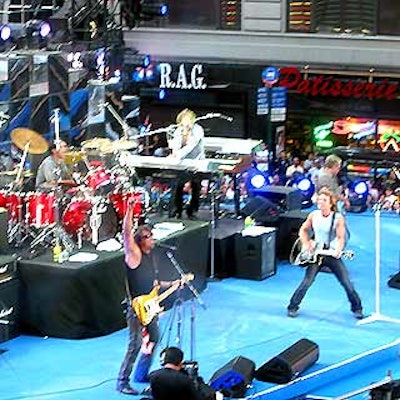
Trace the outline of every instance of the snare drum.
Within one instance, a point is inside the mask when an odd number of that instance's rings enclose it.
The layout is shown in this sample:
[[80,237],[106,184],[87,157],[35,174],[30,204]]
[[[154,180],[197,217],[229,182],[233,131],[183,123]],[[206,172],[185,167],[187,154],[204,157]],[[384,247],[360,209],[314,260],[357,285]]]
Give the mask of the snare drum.
[[28,225],[32,225],[38,228],[47,226],[55,222],[55,193],[28,192],[26,196],[27,217],[27,221]]

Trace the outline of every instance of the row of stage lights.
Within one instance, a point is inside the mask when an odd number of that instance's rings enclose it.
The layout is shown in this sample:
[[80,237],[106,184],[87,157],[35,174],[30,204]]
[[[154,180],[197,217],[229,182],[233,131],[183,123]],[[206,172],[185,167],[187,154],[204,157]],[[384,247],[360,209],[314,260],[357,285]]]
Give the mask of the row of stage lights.
[[[369,193],[369,189],[367,181],[360,179],[349,182],[347,186],[348,192],[348,196],[350,203],[350,211],[357,212],[361,212],[367,210],[367,202]],[[260,195],[269,186],[273,183],[273,178],[257,168],[257,164],[253,164],[252,168],[247,171],[247,178],[246,183],[247,189],[250,195]],[[313,201],[312,201],[315,190],[315,185],[308,177],[299,174],[299,175],[290,180],[287,185],[288,186],[298,189],[302,195],[302,208],[308,208],[313,205]]]
[[46,39],[50,37],[52,30],[50,23],[42,20],[31,20],[24,24],[13,23],[5,24],[0,27],[0,33],[1,45],[5,45],[9,44],[11,48],[13,45],[17,47],[25,40],[22,46],[29,47],[45,45]]

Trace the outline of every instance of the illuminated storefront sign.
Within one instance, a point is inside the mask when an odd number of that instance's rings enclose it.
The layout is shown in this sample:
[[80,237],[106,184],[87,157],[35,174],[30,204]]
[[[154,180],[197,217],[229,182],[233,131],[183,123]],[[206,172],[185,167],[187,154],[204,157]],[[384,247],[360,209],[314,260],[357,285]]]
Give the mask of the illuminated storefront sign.
[[159,87],[165,89],[178,89],[189,90],[193,89],[198,90],[203,90],[207,88],[203,74],[203,64],[195,64],[190,66],[183,63],[177,66],[169,63],[161,63],[158,65],[160,76],[160,83]]
[[279,85],[302,94],[314,96],[328,96],[361,99],[359,98],[395,100],[399,94],[399,85],[384,79],[378,82],[370,82],[366,80],[353,79],[349,78],[343,79],[337,78],[331,75],[318,75],[307,78],[303,76],[300,70],[294,67],[285,67],[280,69],[280,76]]
[[383,120],[379,121],[378,130],[378,142],[383,152],[384,151],[393,150],[399,153],[400,149],[400,121],[389,121]]

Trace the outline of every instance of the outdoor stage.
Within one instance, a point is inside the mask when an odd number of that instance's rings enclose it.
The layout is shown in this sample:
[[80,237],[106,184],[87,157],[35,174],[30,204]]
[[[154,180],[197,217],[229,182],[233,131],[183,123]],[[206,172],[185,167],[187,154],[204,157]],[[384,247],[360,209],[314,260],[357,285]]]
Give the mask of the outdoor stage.
[[[233,277],[209,283],[200,296],[207,309],[201,308],[197,302],[185,302],[181,326],[182,346],[187,359],[193,359],[199,363],[199,374],[207,381],[233,359],[243,357],[253,361],[258,368],[303,338],[318,344],[320,358],[310,367],[288,383],[283,385],[253,379],[245,395],[245,399],[280,400],[304,398],[308,395],[333,399],[385,378],[390,369],[394,379],[400,379],[399,346],[399,324],[378,321],[362,325],[352,315],[346,295],[332,274],[321,272],[303,302],[298,318],[287,318],[286,309],[290,297],[304,275],[304,269],[291,265],[286,261],[278,260],[276,274],[265,280],[240,279]],[[96,338],[84,340],[70,340],[23,335],[1,343],[0,367],[2,372],[0,383],[0,400],[21,398],[31,399],[44,398],[63,400],[101,400],[120,399],[121,395],[115,389],[117,374],[126,349],[128,333],[126,328]],[[375,312],[375,222],[372,213],[349,214],[347,220],[351,235],[348,248],[356,252],[354,260],[346,262],[352,280],[362,300],[365,314],[370,315]],[[381,313],[399,319],[400,290],[389,287],[387,281],[399,273],[399,216],[381,215],[381,256],[380,261],[381,283]],[[160,315],[160,325],[162,333],[168,333],[174,313],[170,310]],[[207,252],[195,254],[188,240],[181,238],[185,256],[192,260],[196,256],[207,258]],[[158,348],[159,352],[167,345],[176,345],[175,336],[165,334]],[[194,354],[192,358],[190,336],[191,326],[195,327]],[[365,392],[352,399],[364,400],[369,394]],[[136,389],[144,389],[146,384],[131,383]],[[151,369],[160,368],[157,356]],[[207,228],[199,239],[206,243]],[[191,313],[194,308],[196,317],[193,325]],[[216,264],[216,271],[221,270],[222,265]]]

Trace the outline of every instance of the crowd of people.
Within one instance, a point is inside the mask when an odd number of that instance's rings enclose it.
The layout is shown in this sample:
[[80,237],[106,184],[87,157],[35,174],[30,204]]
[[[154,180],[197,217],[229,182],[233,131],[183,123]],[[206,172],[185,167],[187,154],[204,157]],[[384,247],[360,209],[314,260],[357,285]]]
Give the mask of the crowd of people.
[[[275,167],[271,173],[264,163],[255,165],[257,169],[268,177],[268,184],[272,186],[292,186],[298,177],[304,177],[309,178],[315,188],[315,194],[322,187],[328,184],[331,188],[334,183],[333,190],[339,201],[339,207],[345,210],[350,208],[352,195],[351,190],[351,184],[357,180],[356,176],[350,178],[347,170],[347,166],[340,157],[333,155],[323,156],[310,152],[304,156],[292,156],[291,152],[280,151],[276,159]],[[364,178],[368,191],[365,201],[367,207],[372,207],[376,204],[380,205],[382,210],[393,211],[400,214],[400,174],[394,167],[386,173],[373,177]],[[234,201],[234,184],[231,176],[224,176],[221,181],[220,189],[222,200],[228,202]],[[239,195],[242,200],[246,198],[249,194],[249,189],[247,181],[247,174],[243,173],[237,185]],[[261,150],[265,153],[265,149]]]

